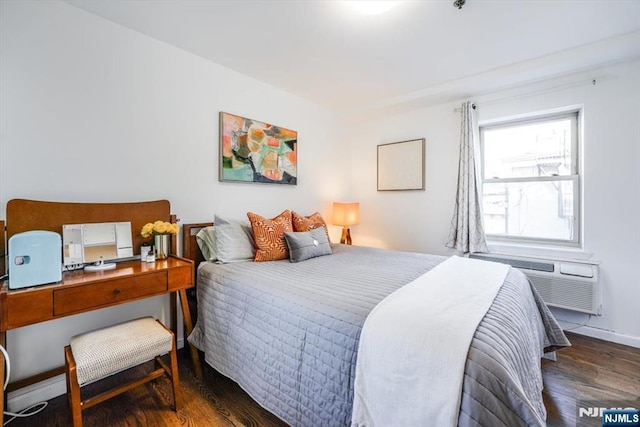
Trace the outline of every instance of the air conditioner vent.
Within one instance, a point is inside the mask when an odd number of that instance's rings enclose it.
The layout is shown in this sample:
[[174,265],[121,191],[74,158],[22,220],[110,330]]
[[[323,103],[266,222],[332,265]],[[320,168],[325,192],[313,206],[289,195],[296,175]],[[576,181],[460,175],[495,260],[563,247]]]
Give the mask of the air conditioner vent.
[[527,275],[531,282],[533,284],[540,295],[545,302],[553,300],[553,282],[552,277],[546,277],[530,275]]
[[522,257],[503,256],[491,254],[469,254],[471,258],[504,263],[522,271],[529,279],[547,305],[575,311],[601,315],[601,290],[598,275],[598,265],[586,262],[562,262],[551,260],[530,259]]
[[575,307],[583,310],[584,311],[590,311],[592,307],[592,302],[594,297],[593,292],[593,287],[590,283],[569,279],[557,278],[555,282],[553,297],[555,301],[559,306],[570,307]]
[[554,272],[554,263],[552,262],[536,261],[532,260],[520,259],[506,258],[502,257],[483,254],[470,254],[469,257],[472,258],[481,259],[489,261],[498,262],[510,265],[515,268],[532,270],[537,271]]

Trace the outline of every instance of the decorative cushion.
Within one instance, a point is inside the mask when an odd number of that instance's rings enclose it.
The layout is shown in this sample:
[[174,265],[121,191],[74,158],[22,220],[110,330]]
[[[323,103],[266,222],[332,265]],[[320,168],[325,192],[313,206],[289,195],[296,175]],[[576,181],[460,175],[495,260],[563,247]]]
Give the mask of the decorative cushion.
[[293,210],[292,215],[293,226],[295,232],[301,232],[310,231],[317,228],[324,227],[327,239],[330,244],[331,241],[328,232],[327,226],[323,218],[319,212],[316,212],[311,215],[306,217],[297,213]]
[[252,228],[248,221],[242,221],[230,220],[216,215],[214,216],[215,232],[215,250],[218,263],[227,263],[243,261],[252,261],[255,256],[255,247],[252,232]]
[[290,254],[289,258],[291,262],[298,262],[321,256],[332,254],[331,247],[327,238],[326,231],[321,227],[305,232],[285,232],[284,235]]
[[259,215],[249,212],[247,215],[251,223],[255,245],[256,245],[256,252],[254,260],[257,262],[287,259],[289,256],[288,248],[284,237],[284,233],[293,231],[291,216],[290,210],[286,210],[277,216],[271,219],[265,218]]
[[85,333],[72,337],[70,341],[70,345],[76,364],[78,383],[82,385],[98,380],[146,362],[171,351],[173,343],[173,335],[168,331],[152,317],[145,317]]

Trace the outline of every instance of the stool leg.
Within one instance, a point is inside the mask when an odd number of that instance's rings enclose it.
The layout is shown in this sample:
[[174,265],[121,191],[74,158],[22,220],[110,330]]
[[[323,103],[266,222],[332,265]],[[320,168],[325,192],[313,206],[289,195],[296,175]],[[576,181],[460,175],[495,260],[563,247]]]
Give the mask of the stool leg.
[[173,389],[175,408],[176,412],[180,409],[182,405],[180,388],[179,383],[178,367],[176,347],[175,338],[172,341],[172,349],[170,353],[171,373],[171,377]]
[[65,367],[67,387],[67,395],[72,418],[72,423],[74,427],[82,427],[83,422],[82,417],[81,400],[80,389],[77,378],[76,365],[70,346],[65,346]]

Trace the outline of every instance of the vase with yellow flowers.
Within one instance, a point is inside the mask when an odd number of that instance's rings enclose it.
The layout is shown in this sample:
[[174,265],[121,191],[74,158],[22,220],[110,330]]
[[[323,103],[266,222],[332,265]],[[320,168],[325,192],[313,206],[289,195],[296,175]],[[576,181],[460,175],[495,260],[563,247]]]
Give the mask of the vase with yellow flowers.
[[174,224],[164,221],[159,220],[152,223],[148,223],[143,226],[141,231],[141,235],[144,239],[153,236],[154,240],[154,246],[155,258],[159,260],[165,259],[168,257],[170,250],[170,236],[177,234],[179,229],[178,224]]

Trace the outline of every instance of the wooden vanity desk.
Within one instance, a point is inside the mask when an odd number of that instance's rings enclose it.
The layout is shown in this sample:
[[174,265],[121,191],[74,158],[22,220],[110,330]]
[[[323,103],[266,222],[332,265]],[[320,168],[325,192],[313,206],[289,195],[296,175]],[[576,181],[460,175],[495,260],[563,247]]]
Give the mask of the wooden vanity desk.
[[60,283],[29,288],[12,290],[8,290],[8,282],[3,282],[0,292],[1,322],[3,332],[16,328],[137,300],[187,289],[193,287],[192,263],[188,260],[171,256],[170,258],[152,263],[144,263],[136,260],[118,263],[116,269],[97,272],[85,272],[81,270],[64,273]]
[[[13,329],[59,318],[166,294],[171,294],[171,313],[170,326],[175,334],[177,327],[177,296],[181,305],[186,333],[190,334],[193,329],[189,306],[187,302],[186,290],[194,286],[194,270],[193,261],[172,255],[168,259],[149,263],[138,260],[119,262],[113,270],[90,272],[79,270],[63,273],[61,282],[57,283],[13,290],[8,289],[8,281],[2,282],[0,289],[0,341],[6,348],[6,332]],[[63,224],[102,222],[131,221],[133,233],[134,254],[139,254],[142,239],[134,230],[140,230],[145,223],[157,220],[171,220],[168,201],[114,204],[87,204],[40,202],[16,199],[7,203],[7,232],[8,238],[18,232],[38,229],[61,232]],[[64,373],[64,366],[9,384],[7,391],[12,391],[57,375]],[[189,344],[196,377],[202,377],[197,349]],[[22,219],[16,218],[16,208],[23,213],[26,206],[30,209],[29,224],[24,225],[24,214]],[[69,210],[76,215],[64,216]],[[43,216],[54,221],[42,221]],[[82,215],[77,215],[79,205]]]

